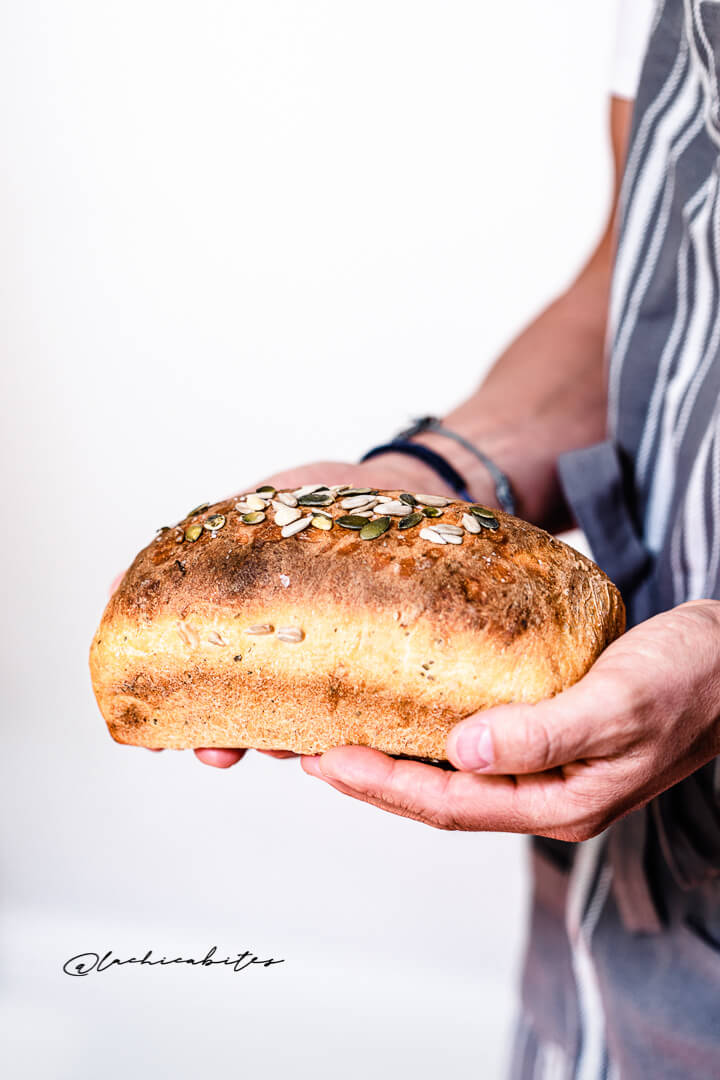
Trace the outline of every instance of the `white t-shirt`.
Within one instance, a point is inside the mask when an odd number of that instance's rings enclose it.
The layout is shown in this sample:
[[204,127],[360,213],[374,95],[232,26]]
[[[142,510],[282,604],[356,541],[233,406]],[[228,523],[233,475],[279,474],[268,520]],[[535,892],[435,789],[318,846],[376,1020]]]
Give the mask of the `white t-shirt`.
[[617,0],[616,31],[615,45],[611,62],[610,93],[616,96],[629,99],[634,98],[658,0]]

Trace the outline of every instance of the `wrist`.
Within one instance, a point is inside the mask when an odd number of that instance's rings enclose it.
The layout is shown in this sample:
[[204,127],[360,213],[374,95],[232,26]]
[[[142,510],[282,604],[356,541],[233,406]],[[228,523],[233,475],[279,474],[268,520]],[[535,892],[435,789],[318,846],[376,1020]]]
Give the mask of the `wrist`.
[[[455,498],[459,497],[453,487],[430,465],[408,454],[388,450],[371,458],[362,465],[370,482],[381,484],[386,487],[401,487],[412,493],[430,493]],[[479,477],[473,485],[468,488],[473,500],[497,507],[497,502],[494,485],[488,473],[483,477]],[[448,448],[436,443],[431,448],[457,468]],[[424,437],[410,440],[421,445],[425,442]]]
[[[499,506],[495,480],[486,465],[468,449],[460,443],[439,432],[426,431],[411,437],[410,441],[426,447],[445,458],[465,480],[466,488],[474,502],[488,504],[495,507]],[[487,440],[480,446],[496,463],[497,459]]]

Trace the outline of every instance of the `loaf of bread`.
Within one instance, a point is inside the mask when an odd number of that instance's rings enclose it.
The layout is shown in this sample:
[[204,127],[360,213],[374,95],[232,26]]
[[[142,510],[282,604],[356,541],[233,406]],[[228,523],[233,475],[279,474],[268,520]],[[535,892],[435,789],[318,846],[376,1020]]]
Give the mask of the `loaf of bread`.
[[115,741],[152,748],[244,747],[286,749],[313,755],[340,744],[368,745],[392,754],[443,760],[450,727],[471,713],[504,702],[537,702],[575,683],[624,627],[624,607],[618,590],[593,562],[542,530],[504,513],[440,496],[308,484],[293,492],[266,488],[210,506],[198,507],[174,528],[164,528],[136,558],[108,604],[91,647],[90,666],[97,702]]

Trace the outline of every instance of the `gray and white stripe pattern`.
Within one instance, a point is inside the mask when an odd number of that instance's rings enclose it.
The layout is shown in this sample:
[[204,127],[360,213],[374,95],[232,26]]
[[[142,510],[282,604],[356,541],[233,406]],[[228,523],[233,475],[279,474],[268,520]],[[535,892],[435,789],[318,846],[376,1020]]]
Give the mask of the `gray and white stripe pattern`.
[[[608,439],[562,457],[558,465],[565,492],[605,570],[622,586],[631,624],[689,599],[720,596],[720,0],[659,0],[636,98],[618,217],[618,244],[608,320]],[[680,1080],[720,1077],[720,948],[702,953],[688,940],[685,920],[674,937],[658,913],[690,905],[692,881],[720,881],[720,758],[601,835],[579,846],[536,838],[533,928],[526,960],[523,996],[525,1012],[518,1026],[511,1076],[517,1080],[639,1080],[651,1075]],[[655,845],[652,872],[643,855],[645,842]],[[639,843],[633,818],[647,823]],[[720,940],[720,915],[714,937]]]
[[720,34],[718,3],[664,0],[656,23],[651,51],[663,52],[676,43],[671,66],[645,66],[621,200],[621,230],[613,284],[609,329],[609,431],[632,466],[639,529],[655,564],[655,595],[664,608],[691,598],[720,594],[718,515],[712,511],[716,504],[720,377],[720,114]]

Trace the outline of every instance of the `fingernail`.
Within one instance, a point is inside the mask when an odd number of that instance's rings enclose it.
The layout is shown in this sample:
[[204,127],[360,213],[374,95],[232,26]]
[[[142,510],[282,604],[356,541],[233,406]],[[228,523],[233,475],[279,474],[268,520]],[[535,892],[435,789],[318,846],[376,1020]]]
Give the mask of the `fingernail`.
[[478,770],[487,768],[494,763],[494,751],[491,732],[489,727],[483,724],[470,726],[461,732],[456,742],[456,755],[462,767],[469,770]]

